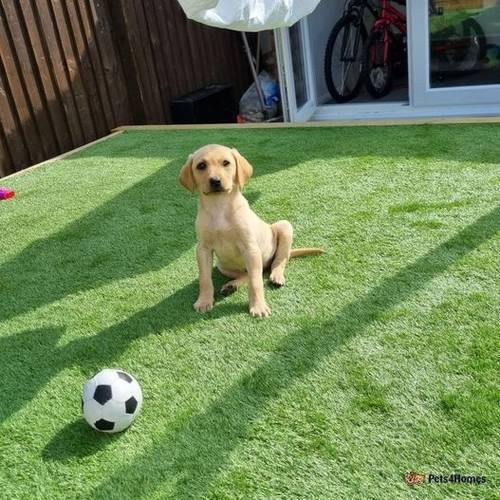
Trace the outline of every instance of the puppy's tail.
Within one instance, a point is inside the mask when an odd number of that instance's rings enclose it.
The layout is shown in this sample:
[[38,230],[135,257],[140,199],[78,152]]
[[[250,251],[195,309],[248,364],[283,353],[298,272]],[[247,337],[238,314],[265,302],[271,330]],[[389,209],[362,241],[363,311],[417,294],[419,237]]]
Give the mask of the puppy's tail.
[[319,255],[325,253],[325,250],[321,248],[294,248],[296,249],[291,249],[290,254],[290,258],[303,256],[312,255]]

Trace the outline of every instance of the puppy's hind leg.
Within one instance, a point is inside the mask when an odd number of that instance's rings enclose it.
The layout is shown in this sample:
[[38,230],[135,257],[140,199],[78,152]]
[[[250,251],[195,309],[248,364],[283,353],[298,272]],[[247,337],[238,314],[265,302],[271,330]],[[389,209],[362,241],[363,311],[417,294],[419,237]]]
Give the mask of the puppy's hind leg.
[[281,220],[271,225],[272,229],[276,236],[277,242],[277,246],[275,255],[271,265],[270,282],[279,287],[283,286],[285,282],[284,270],[290,257],[290,251],[292,246],[293,236],[293,227],[287,220]]
[[223,285],[220,291],[222,295],[226,296],[231,294],[237,291],[241,287],[248,283],[248,276],[246,272],[242,272],[227,270],[219,268],[220,272],[224,275],[232,279]]

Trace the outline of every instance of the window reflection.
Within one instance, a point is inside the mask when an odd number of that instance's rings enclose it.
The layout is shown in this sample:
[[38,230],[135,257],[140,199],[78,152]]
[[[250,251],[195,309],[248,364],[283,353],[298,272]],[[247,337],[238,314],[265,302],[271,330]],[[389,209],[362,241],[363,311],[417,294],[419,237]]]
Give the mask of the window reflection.
[[432,87],[469,86],[500,83],[500,0],[430,0],[429,16],[430,32],[430,57],[431,69],[430,82]]

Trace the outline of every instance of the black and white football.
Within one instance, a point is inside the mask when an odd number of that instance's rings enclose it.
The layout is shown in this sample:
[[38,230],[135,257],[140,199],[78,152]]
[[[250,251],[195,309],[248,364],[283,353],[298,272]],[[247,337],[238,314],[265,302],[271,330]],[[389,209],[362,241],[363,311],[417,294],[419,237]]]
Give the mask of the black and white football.
[[95,429],[102,432],[113,433],[122,431],[129,427],[140,411],[143,399],[140,385],[134,377],[120,369],[104,369],[88,380],[83,389],[82,400],[82,409],[85,420]]

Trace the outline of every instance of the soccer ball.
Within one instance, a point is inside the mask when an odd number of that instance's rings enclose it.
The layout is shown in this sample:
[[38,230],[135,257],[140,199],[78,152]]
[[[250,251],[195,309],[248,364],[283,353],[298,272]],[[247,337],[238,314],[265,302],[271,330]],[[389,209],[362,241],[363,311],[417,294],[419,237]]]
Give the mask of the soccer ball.
[[115,369],[104,369],[88,380],[83,389],[82,400],[82,409],[85,420],[95,429],[102,432],[115,433],[125,430],[134,420],[140,411],[142,404],[142,391],[136,379],[126,372]]

